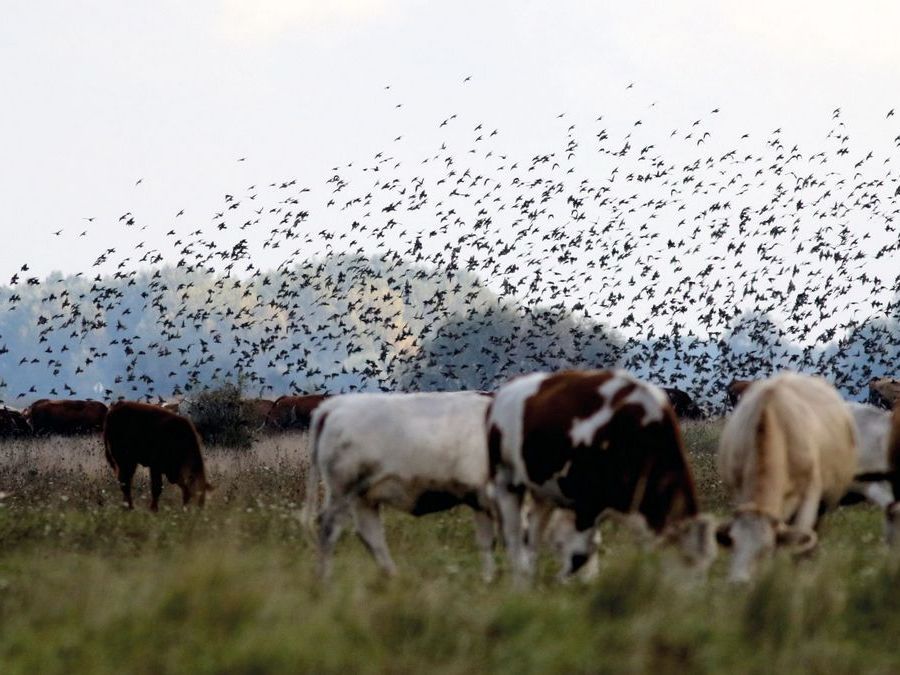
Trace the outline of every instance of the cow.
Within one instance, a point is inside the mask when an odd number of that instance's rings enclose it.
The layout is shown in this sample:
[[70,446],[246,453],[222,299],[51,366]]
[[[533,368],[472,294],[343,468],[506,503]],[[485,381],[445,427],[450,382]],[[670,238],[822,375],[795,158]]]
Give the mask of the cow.
[[[319,574],[324,578],[329,577],[331,556],[347,515],[353,513],[356,531],[383,572],[394,576],[396,568],[389,551],[379,513],[383,504],[418,517],[464,504],[474,509],[476,541],[481,554],[483,575],[487,581],[494,575],[494,523],[486,493],[487,473],[487,451],[483,423],[490,398],[471,391],[446,393],[356,393],[334,396],[320,405],[312,415],[311,455],[303,513],[305,522],[313,531],[318,525]],[[319,478],[325,485],[324,504],[319,505]]]
[[817,542],[816,527],[821,512],[836,506],[851,484],[857,465],[857,448],[853,419],[848,408],[835,389],[822,378],[786,372],[754,384],[744,395],[724,426],[719,442],[718,461],[720,474],[734,496],[736,505],[734,516],[719,529],[719,541],[733,548],[730,577],[734,581],[748,581],[759,563],[770,555],[778,544],[788,545],[800,554],[814,548]]
[[280,396],[273,404],[265,420],[265,427],[274,430],[279,431],[292,429],[301,430],[309,429],[313,411],[329,396],[324,394],[311,394],[296,396]]
[[900,381],[892,378],[884,377],[870,380],[868,387],[869,391],[868,402],[873,405],[888,410],[895,406],[900,400]]
[[673,387],[663,387],[663,390],[666,394],[677,416],[682,419],[703,419],[705,415],[700,407],[696,404],[688,393],[680,389]]
[[756,381],[752,380],[744,380],[734,379],[726,386],[727,399],[732,408],[734,408],[747,389]]
[[[705,570],[716,556],[715,529],[712,519],[699,513],[697,497],[675,413],[664,391],[621,370],[593,370],[530,374],[513,380],[498,389],[487,416],[489,468],[492,494],[500,520],[513,574],[518,584],[532,577],[542,531],[555,508],[572,511],[571,527],[560,548],[560,579],[565,579],[591,560],[596,548],[596,524],[612,512],[636,517],[663,539],[677,543],[686,561]],[[523,506],[527,495],[533,503],[527,534],[523,534]]]
[[262,429],[265,425],[269,415],[275,402],[269,399],[257,398],[251,399],[243,399],[242,404],[244,409],[244,413],[253,429]]
[[32,435],[32,430],[25,416],[21,411],[5,406],[0,405],[0,438],[16,438]]
[[149,467],[151,487],[150,511],[157,511],[163,476],[172,484],[176,484],[181,488],[183,505],[187,505],[194,498],[200,507],[205,503],[206,494],[215,488],[207,482],[201,451],[202,444],[193,423],[188,419],[155,405],[120,400],[112,405],[106,417],[103,433],[106,458],[115,473],[128,509],[133,508],[131,488],[134,473],[138,465]]
[[856,478],[850,488],[850,496],[859,495],[882,508],[886,508],[893,500],[890,483],[885,481],[885,473],[888,469],[889,453],[889,438],[891,430],[891,413],[871,405],[849,401],[847,405],[853,419],[856,438],[858,460],[856,470]]
[[100,402],[91,400],[55,400],[41,399],[31,404],[25,411],[25,415],[31,426],[35,435],[44,434],[57,434],[66,435],[92,433],[97,433],[102,430],[107,410],[106,405]]

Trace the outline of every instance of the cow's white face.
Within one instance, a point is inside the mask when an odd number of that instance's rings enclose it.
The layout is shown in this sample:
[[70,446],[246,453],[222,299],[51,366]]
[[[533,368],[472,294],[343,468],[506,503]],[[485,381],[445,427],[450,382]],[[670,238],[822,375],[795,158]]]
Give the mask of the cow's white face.
[[900,501],[896,501],[887,506],[886,510],[885,533],[888,546],[900,548]]
[[560,579],[564,579],[578,572],[591,558],[596,550],[596,543],[595,528],[591,527],[583,531],[575,530],[574,525],[564,535],[557,538],[556,547],[561,564],[559,575]]
[[776,543],[776,530],[774,521],[766,515],[752,512],[744,512],[738,514],[731,523],[727,533],[732,549],[732,557],[729,577],[732,582],[744,582],[749,581],[759,564],[773,553]]
[[764,514],[752,511],[745,511],[738,514],[725,529],[717,534],[720,542],[733,548],[731,569],[729,577],[732,582],[745,582],[750,580],[760,563],[770,557],[777,547],[784,546],[796,555],[801,555],[813,549],[817,543],[817,536],[815,532],[794,528],[778,522]]

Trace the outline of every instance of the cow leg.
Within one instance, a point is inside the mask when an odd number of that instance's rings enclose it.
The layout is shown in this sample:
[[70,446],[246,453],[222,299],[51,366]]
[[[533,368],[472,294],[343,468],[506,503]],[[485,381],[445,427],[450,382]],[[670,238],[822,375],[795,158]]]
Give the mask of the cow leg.
[[133,509],[132,490],[132,482],[134,473],[136,469],[136,465],[130,464],[118,464],[117,479],[123,494],[125,504],[129,509]]
[[529,577],[533,577],[536,567],[540,548],[544,542],[544,536],[553,511],[553,505],[546,501],[532,496],[531,509],[527,521],[527,530],[525,536],[525,547],[523,551],[522,558],[525,569]]
[[397,573],[396,566],[391,557],[386,541],[382,519],[381,519],[378,505],[371,505],[358,498],[354,504],[353,512],[357,534],[374,558],[381,569],[389,576],[393,576]]
[[150,509],[154,512],[158,511],[158,502],[162,489],[162,475],[160,471],[151,468],[150,472],[151,490],[151,496]]
[[804,495],[794,518],[793,524],[796,529],[807,532],[814,532],[817,523],[822,495],[822,490],[818,480],[813,480]]
[[494,484],[494,497],[499,515],[509,562],[516,583],[520,584],[524,581],[528,566],[523,558],[525,554],[525,545],[522,534],[522,510],[524,494],[524,487],[518,489],[504,480],[500,474]]
[[331,573],[331,560],[335,546],[340,536],[347,513],[348,504],[346,497],[340,497],[328,501],[319,517],[319,557],[318,568],[319,576],[323,579],[329,578]]
[[482,578],[487,583],[493,580],[496,570],[496,566],[493,552],[495,544],[495,531],[494,520],[489,512],[481,510],[475,510],[474,515],[474,523],[475,529],[476,545],[480,553],[482,561]]

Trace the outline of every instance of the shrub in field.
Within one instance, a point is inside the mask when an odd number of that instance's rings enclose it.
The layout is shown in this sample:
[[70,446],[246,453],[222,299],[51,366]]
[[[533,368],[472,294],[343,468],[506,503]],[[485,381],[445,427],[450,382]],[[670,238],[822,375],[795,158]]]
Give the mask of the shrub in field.
[[218,388],[206,390],[198,394],[186,402],[183,411],[194,423],[205,444],[248,449],[254,440],[254,426],[251,412],[244,404],[239,387],[229,382]]

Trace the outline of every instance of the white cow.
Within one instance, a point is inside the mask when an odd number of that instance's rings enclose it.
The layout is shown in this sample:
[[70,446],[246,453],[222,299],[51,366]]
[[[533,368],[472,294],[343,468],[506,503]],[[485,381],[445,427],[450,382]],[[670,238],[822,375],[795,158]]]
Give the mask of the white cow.
[[[465,503],[474,509],[477,546],[481,552],[484,578],[489,579],[494,575],[494,525],[485,491],[488,473],[484,419],[491,397],[475,392],[446,393],[363,393],[334,396],[316,408],[311,423],[311,462],[304,510],[309,524],[318,515],[318,541],[321,576],[330,575],[330,561],[346,517],[352,513],[357,533],[384,572],[393,575],[397,570],[387,546],[379,510],[385,504],[414,515],[424,515]],[[324,482],[325,498],[320,512],[318,501],[320,475]]]
[[[888,471],[888,446],[891,429],[891,412],[871,405],[853,402],[847,404],[853,418],[858,448],[858,457],[857,474],[877,474]],[[894,500],[889,483],[882,481],[878,482],[854,482],[851,486],[851,490],[863,495],[870,501],[883,508],[887,507]]]
[[743,396],[723,429],[719,446],[719,471],[736,499],[736,515],[720,532],[720,542],[734,546],[731,569],[731,580],[748,580],[759,561],[771,554],[777,543],[793,545],[798,551],[812,549],[818,540],[815,531],[821,504],[828,508],[836,505],[851,484],[857,467],[857,455],[854,424],[848,408],[833,387],[823,379],[792,373],[785,373],[755,383]]

